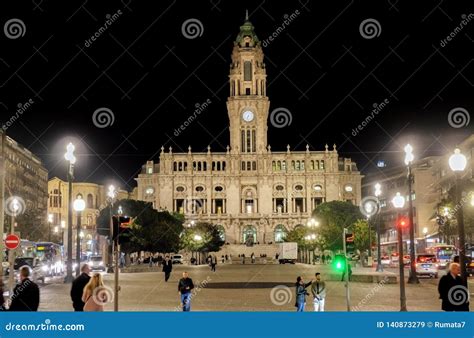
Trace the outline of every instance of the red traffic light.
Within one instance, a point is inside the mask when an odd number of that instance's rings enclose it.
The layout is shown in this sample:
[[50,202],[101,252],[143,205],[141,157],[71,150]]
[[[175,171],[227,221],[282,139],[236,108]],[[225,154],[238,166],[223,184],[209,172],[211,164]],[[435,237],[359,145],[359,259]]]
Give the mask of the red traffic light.
[[406,227],[409,223],[407,219],[403,217],[401,217],[400,219],[399,217],[397,224],[398,222],[398,226],[402,228]]

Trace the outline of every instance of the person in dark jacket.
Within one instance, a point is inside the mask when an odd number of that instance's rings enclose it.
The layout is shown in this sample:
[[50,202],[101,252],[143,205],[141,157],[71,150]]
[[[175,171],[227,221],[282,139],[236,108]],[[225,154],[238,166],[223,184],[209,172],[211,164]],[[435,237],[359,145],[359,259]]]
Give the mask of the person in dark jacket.
[[163,266],[162,270],[165,274],[165,282],[167,282],[169,280],[171,272],[172,272],[172,262],[169,257],[170,256],[166,256],[165,259],[164,263],[163,261]]
[[30,275],[30,269],[27,265],[20,268],[20,283],[16,285],[14,289],[10,304],[9,311],[37,311],[39,306],[40,296],[39,287],[34,282],[29,279]]
[[3,282],[0,278],[0,311],[4,311],[5,309],[4,305],[5,301],[3,294],[4,290],[3,292]]
[[296,300],[295,307],[297,308],[297,312],[303,312],[305,307],[306,300],[306,296],[310,294],[306,291],[307,287],[312,284],[312,281],[309,282],[305,284],[302,277],[298,275],[296,285],[295,283],[296,289]]
[[180,279],[178,285],[178,293],[180,294],[182,307],[184,312],[189,312],[191,309],[191,290],[194,289],[194,285],[192,279],[190,278],[189,277],[187,272],[183,272],[183,278]]
[[439,297],[442,301],[441,309],[445,311],[469,311],[469,291],[465,284],[463,280],[459,275],[461,271],[459,263],[451,263],[449,269],[449,273],[440,278],[438,287]]
[[74,311],[83,311],[84,306],[85,304],[82,300],[83,291],[85,286],[86,286],[90,279],[90,268],[88,264],[84,264],[81,268],[81,274],[73,281],[70,293],[71,298],[73,305]]

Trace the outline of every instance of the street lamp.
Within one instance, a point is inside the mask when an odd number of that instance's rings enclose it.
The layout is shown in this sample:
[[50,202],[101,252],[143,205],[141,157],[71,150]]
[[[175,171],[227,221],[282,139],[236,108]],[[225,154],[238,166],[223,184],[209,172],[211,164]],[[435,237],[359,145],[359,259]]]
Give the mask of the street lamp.
[[[14,287],[14,267],[15,255],[15,251],[10,249],[9,251],[8,249],[9,269],[9,294],[11,300],[11,296],[12,298]],[[10,203],[11,217],[10,234],[14,235],[15,229],[15,219],[19,212],[21,208],[19,200],[17,198],[13,198]]]
[[53,214],[48,214],[48,218],[49,232],[49,236],[48,241],[51,242],[51,226],[53,222]]
[[66,226],[66,223],[63,219],[61,222],[61,245],[64,245],[64,230]]
[[109,273],[113,272],[113,239],[114,226],[113,225],[113,206],[114,200],[116,196],[116,190],[114,185],[110,185],[108,188],[107,196],[108,196],[110,204],[110,218],[109,235],[108,256],[108,271]]
[[72,221],[73,217],[72,212],[73,208],[72,193],[72,182],[74,178],[74,165],[76,162],[76,158],[74,155],[75,146],[71,143],[69,143],[66,148],[67,151],[64,156],[69,163],[68,170],[67,178],[68,182],[68,220],[67,243],[67,273],[65,278],[65,282],[69,283],[73,281],[72,272]]
[[[381,237],[380,230],[380,222],[377,218],[376,230],[377,228],[377,266],[376,271],[379,272],[383,272],[383,266],[381,262],[381,244],[380,235]],[[376,183],[374,187],[375,189],[375,193],[374,191],[375,196],[377,199],[377,205],[379,212],[380,210],[380,202],[379,198],[382,192],[380,183]],[[370,228],[369,230],[369,235],[370,233]]]
[[403,253],[402,222],[400,222],[400,216],[401,212],[399,211],[405,206],[405,200],[403,196],[402,197],[398,191],[395,196],[392,200],[392,204],[397,210],[397,224],[398,240],[399,262],[399,267],[400,289],[400,311],[407,311],[406,303],[405,286],[404,274]]
[[78,194],[73,204],[73,207],[76,212],[77,217],[76,234],[76,277],[80,275],[81,250],[81,239],[80,235],[82,231],[81,230],[81,218],[82,212],[85,208],[85,202],[82,198],[82,194]]
[[459,244],[459,261],[461,268],[461,276],[464,283],[467,283],[467,277],[465,251],[465,238],[464,221],[462,200],[461,177],[461,173],[465,170],[467,163],[467,159],[461,152],[459,148],[455,148],[454,153],[449,158],[448,162],[451,169],[455,175],[456,205],[459,206],[459,210],[456,212],[456,216],[458,228]]
[[413,180],[412,167],[412,163],[414,159],[413,151],[413,147],[409,144],[407,144],[404,149],[405,153],[405,162],[408,171],[407,175],[408,185],[408,195],[409,209],[408,213],[409,223],[409,233],[410,243],[409,247],[410,259],[410,272],[408,280],[408,284],[418,284],[419,282],[416,272],[415,244],[414,233],[414,226],[413,203],[413,198],[412,188]]

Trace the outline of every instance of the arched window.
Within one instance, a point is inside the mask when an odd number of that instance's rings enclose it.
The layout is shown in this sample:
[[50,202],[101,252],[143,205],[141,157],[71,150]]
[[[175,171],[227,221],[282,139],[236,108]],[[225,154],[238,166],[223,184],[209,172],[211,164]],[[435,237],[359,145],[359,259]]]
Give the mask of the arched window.
[[93,196],[92,194],[88,194],[87,197],[87,208],[91,208],[92,210],[93,206]]
[[280,224],[275,227],[274,236],[274,242],[276,243],[283,242],[287,234],[287,231],[285,227],[281,224]]
[[255,227],[251,225],[247,225],[243,232],[243,243],[248,244],[246,245],[251,245],[257,242],[257,231]]
[[219,237],[221,240],[221,241],[225,242],[226,236],[225,232],[225,228],[221,225],[217,225],[217,228],[219,233]]

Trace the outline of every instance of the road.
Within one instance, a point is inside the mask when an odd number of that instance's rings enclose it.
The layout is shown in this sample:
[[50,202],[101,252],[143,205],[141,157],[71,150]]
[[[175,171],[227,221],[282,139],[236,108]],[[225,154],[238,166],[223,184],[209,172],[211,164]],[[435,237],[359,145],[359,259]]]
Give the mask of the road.
[[[316,271],[321,272],[323,276],[329,272],[330,266],[314,266],[302,264],[290,265],[218,265],[217,273],[211,272],[208,266],[175,266],[169,282],[164,282],[163,272],[122,273],[120,282],[121,288],[119,299],[119,309],[125,311],[179,311],[179,299],[177,291],[177,283],[183,271],[188,271],[196,287],[192,301],[192,309],[196,311],[294,311],[294,284],[299,274],[308,282]],[[352,308],[359,311],[399,311],[399,284],[358,283],[353,281],[350,285]],[[422,279],[419,285],[406,285],[408,311],[439,311],[440,307],[437,290],[437,279]],[[56,278],[41,286],[41,300],[40,311],[68,311],[72,310],[69,294],[70,285],[63,284],[61,279]],[[346,311],[344,284],[339,281],[327,281],[326,311]],[[104,273],[104,279],[107,286],[113,287],[113,275]],[[312,305],[309,296],[306,310],[312,311]],[[107,311],[112,310],[112,302],[105,305]],[[106,290],[112,295],[112,290]]]

